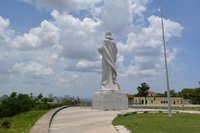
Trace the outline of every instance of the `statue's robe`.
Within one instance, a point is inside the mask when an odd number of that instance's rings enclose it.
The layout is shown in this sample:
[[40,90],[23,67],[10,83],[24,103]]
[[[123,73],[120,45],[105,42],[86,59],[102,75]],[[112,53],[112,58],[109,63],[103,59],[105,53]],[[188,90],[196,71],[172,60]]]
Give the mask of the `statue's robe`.
[[117,48],[115,43],[108,39],[105,39],[102,44],[102,45],[98,50],[99,52],[102,56],[102,74],[101,89],[99,90],[111,91],[115,91],[120,90],[120,88],[117,82],[117,73],[115,65],[117,58],[118,49]]

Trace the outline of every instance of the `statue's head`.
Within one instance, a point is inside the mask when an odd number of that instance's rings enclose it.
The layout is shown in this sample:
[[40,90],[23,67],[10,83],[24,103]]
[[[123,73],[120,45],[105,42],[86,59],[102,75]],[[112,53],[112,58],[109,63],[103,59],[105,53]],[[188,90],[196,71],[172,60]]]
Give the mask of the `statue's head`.
[[111,40],[113,40],[112,35],[112,33],[110,32],[106,32],[105,34],[105,38]]

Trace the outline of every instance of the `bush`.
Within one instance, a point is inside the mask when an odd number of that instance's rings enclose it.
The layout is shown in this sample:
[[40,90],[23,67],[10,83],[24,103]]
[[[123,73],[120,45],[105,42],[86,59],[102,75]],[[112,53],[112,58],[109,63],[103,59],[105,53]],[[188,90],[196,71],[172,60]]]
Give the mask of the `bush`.
[[47,103],[53,100],[51,99],[49,99],[42,96],[44,95],[40,94],[36,97],[38,98],[33,99],[32,96],[27,95],[29,94],[18,94],[15,92],[13,92],[10,96],[1,101],[0,106],[0,117],[10,117],[20,113],[32,110],[47,110],[55,108],[66,105],[72,106],[76,105],[80,103],[80,99],[79,98],[75,99],[66,99],[64,100],[60,103],[55,104],[53,103]]
[[10,95],[11,96],[7,98],[2,101],[0,105],[0,117],[10,117],[16,115],[14,114],[18,114],[22,112],[30,111],[35,105],[34,101],[28,96],[30,95],[24,94],[18,94],[18,96],[16,92],[14,92]]

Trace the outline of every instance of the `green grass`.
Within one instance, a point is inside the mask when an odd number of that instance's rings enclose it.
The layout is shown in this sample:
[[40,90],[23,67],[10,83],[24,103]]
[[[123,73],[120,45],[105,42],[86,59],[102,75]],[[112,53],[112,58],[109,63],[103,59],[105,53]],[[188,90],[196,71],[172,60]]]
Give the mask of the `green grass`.
[[22,113],[18,115],[16,115],[12,117],[8,117],[0,118],[0,123],[1,125],[3,121],[6,120],[10,123],[11,127],[10,129],[7,129],[0,127],[0,133],[28,133],[30,129],[39,118],[49,110],[35,110],[37,111],[33,111]]
[[[194,107],[196,106],[191,107],[183,106],[185,107],[179,106],[172,106],[171,109],[174,110],[187,110],[196,111],[200,111],[200,107]],[[148,106],[134,106],[134,108],[138,108],[151,109],[168,109],[168,106],[150,106],[146,105]]]
[[145,113],[147,114],[137,114],[129,115],[125,117],[116,117],[113,121],[113,125],[123,125],[128,128],[128,129],[134,133],[200,133],[200,115],[196,114],[186,114],[188,113],[173,114],[173,116],[172,117],[168,117],[168,115],[164,113],[158,113],[154,114],[150,113]]

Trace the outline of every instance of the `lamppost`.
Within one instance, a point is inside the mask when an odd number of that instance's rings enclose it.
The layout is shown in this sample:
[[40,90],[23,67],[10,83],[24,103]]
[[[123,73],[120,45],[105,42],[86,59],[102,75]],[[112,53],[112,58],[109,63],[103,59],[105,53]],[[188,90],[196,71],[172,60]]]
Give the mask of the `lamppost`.
[[165,66],[166,80],[167,90],[168,104],[168,116],[171,117],[172,115],[171,109],[171,105],[170,90],[169,82],[168,69],[167,61],[166,46],[165,38],[164,27],[163,20],[162,5],[162,0],[160,0],[160,12],[161,18],[162,32],[163,41],[164,55]]

